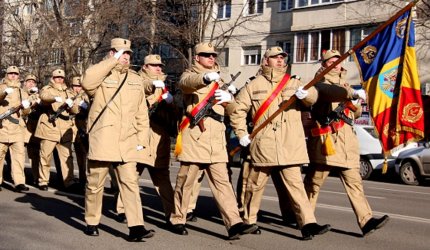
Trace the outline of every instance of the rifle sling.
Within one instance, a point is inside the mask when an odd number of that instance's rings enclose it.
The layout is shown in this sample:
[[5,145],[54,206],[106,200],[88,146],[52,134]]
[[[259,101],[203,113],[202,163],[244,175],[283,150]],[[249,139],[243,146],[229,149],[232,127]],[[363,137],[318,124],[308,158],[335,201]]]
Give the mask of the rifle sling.
[[92,130],[94,126],[98,121],[103,113],[104,113],[108,106],[113,100],[119,92],[122,87],[124,84],[126,80],[128,75],[128,70],[122,82],[116,91],[112,96],[110,99],[103,108],[94,121],[91,126],[87,133],[89,134]]

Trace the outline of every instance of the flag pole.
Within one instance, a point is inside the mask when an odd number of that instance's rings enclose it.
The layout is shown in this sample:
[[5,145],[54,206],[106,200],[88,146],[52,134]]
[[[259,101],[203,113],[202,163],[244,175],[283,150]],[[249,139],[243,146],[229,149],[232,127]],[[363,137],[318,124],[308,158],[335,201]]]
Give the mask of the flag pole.
[[[319,81],[329,72],[335,67],[352,54],[364,45],[371,39],[406,12],[410,10],[419,0],[414,0],[381,25],[370,34],[345,53],[340,56],[335,62],[321,72],[312,80],[302,88],[306,90],[313,86]],[[250,139],[254,138],[257,133],[261,130],[268,124],[277,116],[286,109],[293,103],[298,99],[294,94],[288,101],[284,101],[275,112],[271,115],[257,127],[253,130],[249,136]],[[230,152],[230,155],[233,155],[241,149],[239,145]]]

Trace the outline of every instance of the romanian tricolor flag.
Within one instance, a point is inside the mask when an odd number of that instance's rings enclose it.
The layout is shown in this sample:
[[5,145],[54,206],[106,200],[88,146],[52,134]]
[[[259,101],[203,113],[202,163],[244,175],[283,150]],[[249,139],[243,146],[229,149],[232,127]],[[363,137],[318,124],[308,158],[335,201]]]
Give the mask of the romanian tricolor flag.
[[412,19],[411,10],[409,9],[392,23],[378,33],[360,48],[354,51],[355,60],[359,68],[362,80],[362,87],[367,92],[368,98],[368,104],[374,124],[385,152],[401,144],[411,141],[416,141],[424,138],[424,115],[416,60],[415,47],[415,36],[414,23]]

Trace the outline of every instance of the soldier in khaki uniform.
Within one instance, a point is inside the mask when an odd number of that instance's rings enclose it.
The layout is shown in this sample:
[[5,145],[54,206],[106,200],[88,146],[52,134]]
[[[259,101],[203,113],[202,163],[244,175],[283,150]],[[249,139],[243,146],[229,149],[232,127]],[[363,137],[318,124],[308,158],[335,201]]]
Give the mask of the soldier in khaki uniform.
[[[225,102],[231,102],[232,98],[230,93],[219,89],[215,90],[217,81],[222,87],[223,83],[220,79],[219,68],[215,61],[217,54],[210,43],[200,43],[195,46],[195,55],[192,67],[184,72],[181,77],[178,86],[182,90],[184,103],[188,116],[192,114],[198,103],[208,96],[210,92],[214,92],[217,104],[212,107],[213,111],[212,115],[204,118],[205,131],[197,126],[181,126],[180,136],[177,147],[183,147],[177,158],[181,163],[176,182],[174,201],[175,209],[171,217],[172,229],[174,233],[184,235],[188,234],[185,227],[187,211],[194,184],[200,170],[204,170],[214,197],[228,232],[229,239],[238,239],[239,235],[254,230],[253,226],[244,224],[240,217],[232,186],[229,180],[228,172],[226,164],[228,160],[225,135],[225,126],[223,122],[224,108],[221,104]],[[182,124],[189,119],[184,117]]]
[[27,150],[27,155],[31,162],[31,166],[33,179],[33,183],[37,186],[39,175],[40,149],[40,139],[34,136],[36,129],[38,121],[42,112],[41,107],[39,104],[41,101],[39,97],[39,90],[37,86],[37,80],[36,76],[32,74],[28,74],[25,78],[24,83],[24,91],[26,91],[29,96],[29,100],[31,103],[31,109],[30,113],[26,116],[24,118],[26,125],[25,136],[25,143]]
[[16,192],[28,191],[29,189],[25,184],[24,164],[25,160],[24,134],[25,128],[25,123],[21,115],[26,115],[30,110],[30,102],[28,99],[28,94],[21,88],[19,78],[19,69],[15,66],[11,66],[7,68],[4,83],[0,85],[0,114],[3,114],[10,109],[20,106],[19,110],[8,117],[1,120],[0,129],[0,186],[3,181],[3,168],[6,155],[9,149],[11,156],[11,170]]
[[85,233],[92,236],[99,236],[98,227],[101,216],[104,185],[110,166],[113,165],[123,202],[129,231],[129,241],[140,241],[144,238],[153,237],[153,230],[145,230],[136,167],[136,162],[143,162],[146,151],[149,147],[149,128],[148,109],[146,103],[143,82],[142,78],[135,72],[129,69],[131,53],[131,41],[120,38],[111,39],[111,48],[104,60],[97,64],[87,69],[82,82],[82,86],[93,100],[89,113],[87,126],[89,135],[89,142],[87,180],[85,199],[85,219],[87,226]]
[[[51,165],[50,165],[54,149],[57,149],[61,168],[63,183],[66,191],[75,192],[79,191],[74,180],[73,169],[72,147],[73,133],[73,122],[70,115],[78,113],[78,106],[74,104],[73,98],[76,94],[70,89],[68,89],[64,81],[65,77],[65,72],[61,69],[57,69],[52,72],[52,77],[48,85],[42,88],[40,94],[41,103],[44,107],[44,112],[40,117],[36,129],[35,136],[41,139],[40,146],[39,184],[39,189],[44,191],[48,190],[48,186],[50,174]],[[51,122],[49,120],[50,115],[54,114],[62,105],[66,105],[66,109],[61,113],[55,121]]]
[[[307,198],[301,176],[301,165],[309,162],[307,153],[304,133],[301,121],[300,104],[310,105],[316,101],[317,95],[315,88],[311,88],[307,91],[303,90],[302,84],[298,79],[292,78],[283,80],[286,72],[285,58],[287,54],[279,47],[272,47],[265,52],[261,67],[261,74],[243,88],[236,97],[236,102],[234,110],[230,116],[232,127],[240,140],[240,144],[245,147],[250,144],[251,167],[247,182],[245,198],[245,209],[244,222],[255,225],[257,218],[257,213],[259,209],[265,186],[272,170],[280,170],[282,179],[296,214],[298,223],[301,228],[303,239],[309,240],[315,235],[322,234],[330,230],[330,225],[318,225],[311,206]],[[260,118],[254,122],[257,127],[272,114],[276,111],[281,103],[289,99],[295,94],[299,100],[293,103],[290,107],[275,118],[258,133],[251,141],[247,130],[247,123],[246,118],[249,111],[253,119],[257,114],[261,114]],[[265,106],[265,100],[273,96],[272,102],[263,113],[260,108]],[[281,82],[287,82],[283,87]],[[274,90],[279,89],[278,95]]]
[[81,83],[81,76],[76,76],[72,78],[72,88],[76,95],[78,95],[75,100],[75,104],[79,105],[79,111],[74,117],[74,138],[73,145],[76,155],[79,172],[79,182],[81,186],[85,186],[86,180],[86,171],[87,151],[87,147],[88,139],[86,133],[86,127],[87,123],[88,111],[90,101],[88,96],[82,88]]
[[[175,107],[173,103],[173,97],[168,91],[164,91],[166,76],[162,71],[163,64],[160,55],[147,55],[144,60],[144,64],[138,73],[143,79],[146,91],[146,99],[149,105],[150,115],[150,144],[147,150],[148,156],[145,160],[145,164],[137,164],[138,175],[140,176],[145,168],[147,168],[154,186],[162,201],[167,222],[173,210],[173,189],[170,180],[170,173],[169,169],[170,161],[170,145],[171,143],[168,123],[177,123],[178,112],[175,112]],[[121,199],[118,199],[117,210],[120,222],[125,218]]]
[[[367,99],[364,90],[353,90],[346,82],[346,75],[347,71],[339,64],[325,75],[321,83],[315,85],[320,93],[318,101],[312,106],[312,118],[315,122],[315,126],[312,130],[312,135],[308,139],[308,150],[311,163],[304,180],[306,190],[313,208],[315,209],[319,192],[322,185],[332,169],[338,172],[355,213],[357,221],[361,229],[364,236],[383,226],[390,218],[386,215],[378,219],[372,217],[372,211],[364,194],[361,176],[359,173],[359,147],[357,137],[352,126],[342,122],[336,122],[331,125],[336,127],[336,131],[326,134],[320,133],[326,129],[320,126],[319,121],[326,118],[332,110],[338,106],[339,102],[346,101],[353,99]],[[338,50],[329,50],[323,53],[322,65],[317,74],[335,62],[341,56]],[[345,111],[350,118],[354,119],[361,115],[361,105],[357,103],[358,108],[356,112]],[[334,147],[334,154],[328,154],[322,149],[324,147]],[[330,136],[329,140],[324,136]]]

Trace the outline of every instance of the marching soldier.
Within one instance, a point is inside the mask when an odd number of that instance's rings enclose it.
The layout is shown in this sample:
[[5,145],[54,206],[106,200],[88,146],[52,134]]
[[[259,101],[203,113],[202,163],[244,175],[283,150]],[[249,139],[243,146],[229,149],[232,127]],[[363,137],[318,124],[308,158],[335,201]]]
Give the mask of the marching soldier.
[[[170,145],[171,143],[169,131],[169,124],[177,124],[178,113],[173,103],[173,97],[165,87],[166,76],[162,71],[163,64],[159,55],[147,55],[144,60],[144,64],[138,73],[143,78],[146,91],[146,99],[149,105],[150,121],[150,136],[148,152],[148,156],[145,160],[145,164],[138,163],[137,168],[139,177],[145,168],[147,168],[155,188],[161,199],[167,222],[173,210],[173,189],[171,185],[169,168],[170,162]],[[120,222],[125,218],[123,211],[122,203],[121,199],[118,199],[117,210]],[[177,131],[176,125],[172,130]]]
[[[192,67],[183,73],[179,82],[179,87],[182,91],[187,115],[181,123],[176,152],[181,163],[180,169],[177,177],[174,197],[175,209],[171,216],[172,232],[182,235],[188,235],[185,225],[188,207],[192,190],[200,170],[204,170],[208,179],[209,184],[228,232],[228,239],[238,239],[240,234],[248,233],[254,229],[252,225],[245,225],[240,217],[232,186],[230,182],[226,164],[228,160],[225,137],[225,126],[223,122],[224,106],[219,104],[231,102],[232,98],[231,94],[226,91],[217,89],[218,84],[223,84],[220,79],[219,68],[216,62],[217,53],[211,43],[200,43],[195,46],[195,55]],[[191,117],[202,109],[201,105],[196,105],[213,95],[218,103],[212,107],[210,116],[204,118],[204,126],[189,126]]]
[[[22,116],[28,114],[30,110],[30,102],[28,99],[28,94],[20,87],[19,74],[19,69],[15,66],[11,66],[7,68],[4,83],[0,85],[0,116],[5,116],[9,111],[9,114],[0,120],[0,186],[3,181],[3,170],[5,157],[9,149],[10,150],[11,158],[11,170],[16,192],[22,192],[30,190],[25,184],[24,164],[25,160],[24,134],[25,130],[25,123]],[[15,109],[14,112],[10,110]]]
[[37,86],[37,80],[36,76],[32,74],[28,74],[25,78],[24,83],[24,91],[26,91],[29,96],[29,100],[31,103],[31,108],[30,112],[24,119],[26,123],[25,138],[25,143],[27,150],[27,155],[31,162],[31,166],[33,179],[33,184],[37,185],[39,177],[40,146],[40,139],[34,136],[39,118],[42,113],[41,106],[39,105],[41,101],[39,97],[39,90]]
[[281,102],[285,101],[296,95],[300,102],[306,105],[316,102],[317,94],[315,89],[304,90],[299,79],[290,78],[286,71],[285,57],[288,55],[279,47],[272,47],[265,52],[261,67],[262,73],[243,88],[236,97],[235,109],[230,116],[232,126],[239,139],[240,144],[244,147],[250,146],[251,166],[245,196],[245,206],[244,221],[249,224],[256,225],[257,216],[266,183],[272,171],[279,171],[283,182],[293,206],[302,235],[304,240],[310,240],[313,236],[325,233],[330,230],[330,225],[321,225],[317,224],[312,208],[307,198],[301,175],[301,165],[308,162],[304,132],[301,122],[300,106],[298,102],[295,103],[276,117],[259,133],[251,140],[248,133],[246,117],[250,111],[255,127],[259,125],[278,109]]
[[[304,180],[306,190],[313,209],[315,209],[319,192],[322,185],[332,169],[338,172],[356,216],[357,221],[361,229],[364,236],[385,225],[389,219],[387,215],[377,218],[372,217],[372,211],[364,194],[362,179],[359,173],[360,166],[358,140],[353,128],[342,120],[333,122],[327,126],[321,122],[327,118],[330,112],[336,108],[340,102],[344,102],[353,99],[367,99],[364,90],[353,90],[346,82],[346,75],[347,71],[339,64],[325,75],[322,82],[315,85],[318,89],[319,95],[318,101],[312,106],[312,118],[315,122],[315,126],[312,130],[312,135],[308,139],[308,151],[310,155],[311,164]],[[322,65],[317,74],[334,63],[341,56],[338,50],[327,50],[323,55]],[[353,112],[348,109],[342,111],[349,117],[354,119],[361,115],[361,106],[358,102],[356,105],[357,111]]]
[[[79,192],[79,188],[75,184],[73,172],[74,168],[72,154],[73,124],[70,115],[78,113],[78,106],[74,104],[73,98],[75,97],[75,93],[70,89],[68,89],[64,81],[65,77],[65,72],[61,69],[57,69],[52,72],[52,77],[48,85],[42,88],[40,94],[41,103],[44,107],[44,112],[40,117],[36,129],[35,136],[41,139],[40,147],[39,182],[39,189],[44,191],[48,190],[49,176],[50,178],[51,161],[54,149],[57,149],[59,157],[63,182],[66,191],[75,192]],[[61,112],[56,119],[50,118],[58,112]]]
[[89,113],[87,126],[89,135],[89,142],[87,180],[85,199],[85,219],[87,226],[85,233],[91,236],[99,236],[98,226],[101,217],[103,193],[106,176],[109,171],[109,167],[113,165],[123,203],[129,231],[128,241],[140,241],[144,238],[152,237],[154,233],[152,230],[146,230],[144,226],[143,215],[136,168],[136,162],[143,162],[145,151],[149,149],[149,130],[148,109],[146,103],[142,78],[135,72],[129,69],[132,50],[130,41],[122,38],[113,38],[111,42],[111,48],[103,61],[87,69],[82,82],[82,86],[93,100]]
[[86,180],[86,168],[88,139],[86,133],[86,123],[88,115],[88,110],[90,101],[88,96],[82,88],[81,83],[81,76],[76,76],[72,78],[72,88],[75,94],[79,96],[75,99],[75,103],[79,106],[79,111],[74,117],[74,140],[73,144],[77,161],[79,172],[79,182],[81,186],[85,186]]

